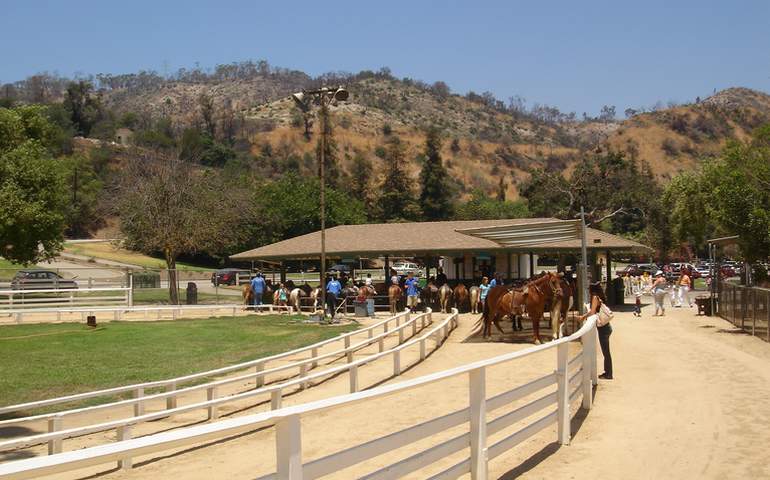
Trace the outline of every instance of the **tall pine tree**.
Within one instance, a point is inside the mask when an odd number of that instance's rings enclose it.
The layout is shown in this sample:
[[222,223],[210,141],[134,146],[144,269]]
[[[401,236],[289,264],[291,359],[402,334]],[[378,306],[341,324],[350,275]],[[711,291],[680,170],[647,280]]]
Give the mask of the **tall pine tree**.
[[439,130],[435,128],[431,128],[426,132],[425,159],[419,178],[421,190],[419,199],[424,219],[430,221],[450,219],[453,211],[452,195],[447,172],[443,165],[440,152],[441,148],[441,138]]
[[[333,135],[333,127],[329,110],[327,105],[323,104],[319,111],[321,129],[326,129],[326,142],[324,151],[325,177],[325,183],[327,187],[333,188],[337,188],[341,182],[341,174],[337,159],[338,148]],[[319,136],[316,148],[316,156],[318,168],[318,174],[320,179],[320,164],[323,130]]]
[[388,140],[385,151],[384,161],[386,173],[381,187],[380,200],[380,218],[385,222],[416,220],[419,216],[419,208],[414,200],[410,181],[404,164],[406,150],[398,136],[392,135]]

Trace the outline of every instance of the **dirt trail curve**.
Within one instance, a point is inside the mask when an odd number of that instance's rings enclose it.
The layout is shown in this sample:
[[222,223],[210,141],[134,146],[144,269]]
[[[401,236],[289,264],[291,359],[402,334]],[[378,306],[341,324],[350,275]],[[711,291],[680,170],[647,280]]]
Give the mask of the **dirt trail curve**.
[[[616,380],[599,382],[594,408],[587,417],[578,412],[574,418],[572,446],[558,447],[554,428],[544,430],[516,448],[490,462],[490,478],[602,479],[607,478],[770,478],[770,344],[733,331],[732,325],[717,318],[695,316],[693,309],[672,309],[666,318],[651,318],[650,306],[644,309],[644,318],[635,318],[629,313],[617,313],[611,342],[614,355]],[[467,378],[458,378],[407,392],[322,413],[302,420],[303,461],[309,461],[466,406],[468,391]],[[134,459],[135,470],[117,471],[110,465],[55,478],[82,478],[101,471],[99,478],[182,478],[187,479],[242,478],[252,479],[274,470],[275,454],[273,430],[264,430],[206,446]],[[476,318],[463,314],[460,326],[441,349],[391,383],[530,346],[524,343],[482,342],[467,337]],[[553,370],[555,356],[552,351],[488,370],[488,397]],[[420,451],[468,428],[464,427],[430,438],[327,477],[345,479],[358,477]],[[339,378],[286,399],[288,406],[343,391],[347,379]],[[466,450],[408,478],[424,479],[468,456]],[[389,361],[370,370],[373,375],[376,368],[389,369]]]

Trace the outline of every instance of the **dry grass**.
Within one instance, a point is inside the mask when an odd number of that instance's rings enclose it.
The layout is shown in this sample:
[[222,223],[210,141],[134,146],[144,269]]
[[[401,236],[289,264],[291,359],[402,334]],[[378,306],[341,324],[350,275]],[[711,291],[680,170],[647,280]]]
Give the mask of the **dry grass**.
[[[166,264],[165,260],[148,256],[143,254],[118,247],[114,243],[107,241],[102,242],[76,243],[65,243],[64,252],[96,259],[100,259],[123,263],[145,268],[158,269],[166,268]],[[210,271],[213,269],[177,262],[177,268],[183,270],[195,270]]]

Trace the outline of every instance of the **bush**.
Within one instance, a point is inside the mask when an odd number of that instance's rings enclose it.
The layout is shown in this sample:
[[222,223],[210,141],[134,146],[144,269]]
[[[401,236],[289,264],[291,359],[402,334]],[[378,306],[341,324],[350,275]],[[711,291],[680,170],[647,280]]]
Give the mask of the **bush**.
[[160,288],[160,273],[155,271],[143,270],[145,271],[134,272],[133,275],[133,285],[132,285],[134,289],[141,288]]
[[663,140],[661,147],[667,156],[671,157],[675,157],[679,155],[679,148],[677,144],[672,138],[667,138]]
[[383,135],[388,136],[392,134],[392,128],[389,123],[385,123],[382,127],[382,131]]

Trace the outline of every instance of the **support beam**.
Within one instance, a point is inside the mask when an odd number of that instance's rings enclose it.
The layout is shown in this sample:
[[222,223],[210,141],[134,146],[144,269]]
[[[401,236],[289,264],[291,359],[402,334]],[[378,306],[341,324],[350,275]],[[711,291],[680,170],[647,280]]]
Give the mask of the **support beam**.
[[384,263],[385,283],[386,287],[390,285],[390,269],[389,256],[385,255],[384,259]]

